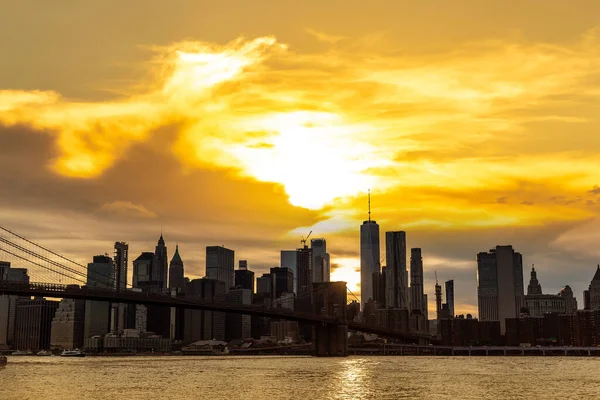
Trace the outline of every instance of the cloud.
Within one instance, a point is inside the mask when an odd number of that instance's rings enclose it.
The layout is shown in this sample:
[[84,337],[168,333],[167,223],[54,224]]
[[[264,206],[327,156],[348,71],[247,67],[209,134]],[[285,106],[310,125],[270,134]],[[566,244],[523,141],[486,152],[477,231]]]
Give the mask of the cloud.
[[305,31],[318,40],[325,43],[334,44],[344,39],[346,38],[343,36],[339,36],[328,34],[323,32],[317,31],[311,28],[306,28]]
[[101,211],[115,215],[126,217],[149,218],[156,218],[157,214],[147,209],[141,204],[134,204],[128,201],[114,201],[112,202],[103,204],[100,209]]

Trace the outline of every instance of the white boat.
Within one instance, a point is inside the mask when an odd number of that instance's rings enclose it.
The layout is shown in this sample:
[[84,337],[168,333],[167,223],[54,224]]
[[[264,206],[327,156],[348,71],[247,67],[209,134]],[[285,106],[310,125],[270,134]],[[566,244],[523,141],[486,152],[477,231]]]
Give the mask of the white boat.
[[50,351],[44,350],[42,350],[37,353],[37,356],[52,356],[52,353]]
[[32,355],[34,354],[30,351],[26,351],[18,350],[12,353],[13,356],[21,356]]
[[61,357],[85,357],[85,353],[84,353],[78,349],[73,349],[75,350],[65,350],[61,353]]

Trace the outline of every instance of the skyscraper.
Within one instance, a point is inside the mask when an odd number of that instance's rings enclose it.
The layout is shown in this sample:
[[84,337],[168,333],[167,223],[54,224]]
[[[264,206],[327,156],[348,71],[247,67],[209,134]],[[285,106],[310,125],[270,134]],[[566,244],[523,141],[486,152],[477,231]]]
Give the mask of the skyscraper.
[[326,250],[326,240],[323,238],[317,238],[311,239],[312,259],[312,282],[328,282],[330,279],[330,257]]
[[[115,287],[116,291],[126,290],[128,279],[128,244],[124,242],[115,242],[114,247],[114,265]],[[126,328],[126,314],[127,306],[123,303],[114,303],[112,306],[111,327],[111,331],[116,332],[121,331]]]
[[[88,338],[97,335],[103,336],[110,331],[110,303],[101,301],[86,300],[85,311],[84,338]],[[115,283],[114,274],[114,263],[112,259],[106,255],[93,256],[93,262],[88,264],[87,269],[87,279],[86,286],[94,288],[114,288]]]
[[480,321],[500,321],[501,333],[505,333],[505,318],[518,318],[523,302],[524,293],[523,282],[522,259],[521,254],[513,250],[512,246],[498,246],[486,253],[477,254],[478,270],[478,304]]
[[441,319],[442,315],[442,290],[441,285],[439,285],[437,278],[437,273],[436,276],[435,290],[436,308],[436,319],[438,320],[438,324]]
[[132,284],[134,288],[140,288],[145,289],[150,287],[152,282],[151,274],[152,272],[152,267],[154,260],[154,253],[150,252],[144,252],[133,261],[133,273]]
[[239,260],[239,269],[235,271],[235,287],[249,290],[253,295],[255,286],[254,281],[254,272],[249,270],[248,269],[248,265],[246,260]]
[[152,266],[152,274],[151,272],[152,285],[157,287],[159,289],[163,289],[167,287],[168,279],[167,281],[168,273],[168,263],[167,248],[164,240],[162,234],[161,235],[156,246],[154,256],[154,260]]
[[292,293],[293,289],[293,275],[292,271],[287,268],[281,267],[277,267],[275,268],[271,268],[270,271],[272,278],[272,282],[273,286],[272,293],[274,293],[273,298],[278,298],[284,293]]
[[266,273],[256,279],[256,286],[257,294],[266,295],[264,296],[270,298],[271,296],[273,286],[271,273],[270,275]]
[[411,296],[411,311],[419,311],[424,315],[424,309],[427,305],[423,303],[424,292],[423,283],[423,264],[421,250],[420,248],[411,248],[410,271],[411,280],[410,282],[411,290],[410,289]]
[[380,273],[380,252],[379,225],[373,220],[371,220],[370,201],[370,192],[369,195],[369,216],[368,220],[363,222],[360,229],[360,260],[361,280],[360,284],[361,290],[361,306],[364,307],[368,300],[373,298],[373,273]]
[[297,283],[298,293],[308,292],[312,290],[312,249],[308,248],[305,244],[304,247],[296,250],[296,263],[298,275]]
[[62,299],[59,304],[51,324],[51,336],[50,345],[64,349],[71,349],[82,348],[84,341],[84,328],[85,300]]
[[600,265],[598,265],[597,269],[590,283],[587,296],[590,310],[600,310]]
[[227,292],[234,284],[234,251],[221,246],[206,246],[206,277],[212,279],[224,282],[226,287]]
[[59,301],[52,301],[41,298],[32,299],[21,299],[17,301],[16,306],[14,349],[37,351],[50,349],[51,331],[52,320],[59,305]]
[[386,303],[389,308],[408,308],[408,275],[406,265],[406,233],[403,231],[395,231],[393,232],[386,232],[386,261],[389,279],[386,279],[387,290],[388,294]]
[[455,315],[454,296],[454,280],[450,280],[445,282],[446,303],[448,306],[449,312],[452,319]]
[[280,266],[288,268],[293,271],[294,281],[294,293],[298,293],[298,273],[296,261],[297,257],[296,250],[281,250],[280,257]]
[[176,245],[176,250],[170,263],[169,272],[169,289],[177,289],[178,292],[181,292],[185,290],[184,265],[182,260],[178,251],[178,245]]
[[[16,314],[16,307],[17,301],[29,299],[27,297],[23,297],[11,295],[0,295],[0,349],[5,349],[12,346],[13,344]],[[29,282],[30,280],[27,269],[23,268],[11,268],[10,262],[0,261],[0,281],[3,280],[25,282]]]

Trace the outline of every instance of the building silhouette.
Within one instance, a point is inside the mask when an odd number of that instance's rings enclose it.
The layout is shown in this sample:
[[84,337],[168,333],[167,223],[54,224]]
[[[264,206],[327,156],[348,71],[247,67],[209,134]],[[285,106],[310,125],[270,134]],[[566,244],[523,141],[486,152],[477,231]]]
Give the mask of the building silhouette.
[[[92,336],[103,336],[110,331],[110,318],[111,314],[110,303],[101,301],[86,300],[85,310],[84,337],[88,338]],[[87,265],[87,281],[86,286],[92,288],[104,288],[113,289],[115,284],[114,273],[114,264],[112,259],[107,255],[99,255],[93,257],[93,262]]]
[[280,255],[280,266],[288,268],[293,271],[294,281],[294,293],[298,293],[298,273],[296,261],[297,261],[296,250],[281,250]]
[[162,233],[155,248],[154,259],[152,264],[151,281],[151,285],[159,289],[163,289],[167,288],[168,267],[168,263],[167,248],[164,241]]
[[530,279],[527,291],[527,295],[524,296],[524,302],[522,312],[532,317],[542,317],[546,314],[550,313],[571,314],[577,312],[577,302],[570,287],[568,285],[562,288],[558,294],[543,294],[541,286],[537,278],[537,272],[533,266],[530,275]]
[[327,252],[326,245],[326,240],[323,238],[315,238],[311,239],[312,259],[312,282],[330,282],[330,256]]
[[[247,315],[232,313],[227,313],[226,318],[225,340],[230,341],[236,339],[246,339],[251,338],[252,319],[251,316]],[[249,289],[235,288],[229,291],[226,296],[227,302],[228,304],[241,305],[248,305],[252,304],[252,293]]]
[[152,283],[151,272],[152,274],[152,265],[154,261],[154,253],[150,252],[144,252],[133,261],[133,273],[132,286],[135,288],[146,289],[150,287]]
[[184,265],[179,253],[178,249],[178,245],[176,245],[176,250],[170,262],[169,271],[169,289],[176,289],[179,293],[185,290]]
[[[185,309],[184,335],[184,343],[192,343],[201,340],[225,340],[225,321],[226,317],[224,313],[204,310],[199,310]],[[192,279],[186,287],[185,294],[186,299],[199,300],[215,303],[224,302],[226,294],[225,283],[213,279],[203,278],[203,279]]]
[[271,277],[271,281],[273,286],[271,291],[274,295],[273,298],[278,298],[284,293],[293,293],[293,273],[290,269],[283,267],[276,267],[270,269]]
[[206,246],[206,277],[215,280],[225,283],[226,291],[227,291],[234,286],[234,251],[222,246]]
[[371,220],[370,201],[370,193],[369,195],[369,216],[368,220],[363,222],[360,229],[360,259],[361,281],[360,285],[361,289],[361,305],[363,308],[369,299],[373,299],[373,274],[380,272],[380,248],[379,225],[373,220]]
[[456,315],[455,313],[454,292],[454,280],[450,280],[445,282],[445,290],[446,302],[451,319],[452,318]]
[[386,265],[388,273],[388,277],[386,277],[387,293],[386,303],[388,308],[408,309],[408,274],[406,266],[406,233],[403,231],[396,231],[394,232],[386,232]]
[[52,301],[41,298],[36,298],[32,300],[18,300],[16,304],[15,330],[14,339],[14,348],[20,350],[29,350],[35,352],[41,350],[46,350],[50,349],[52,319],[59,304],[59,301]]
[[[118,291],[127,290],[128,276],[128,244],[124,242],[115,242],[114,247],[114,255],[113,259],[114,263],[115,289]],[[112,306],[111,327],[111,331],[118,332],[127,328],[127,305],[122,303],[114,303]]]
[[56,347],[64,349],[77,349],[82,347],[84,343],[85,302],[84,300],[62,299],[59,304],[51,324],[51,338],[50,343],[51,347]]
[[589,307],[587,307],[591,310],[600,310],[600,265],[598,265],[597,269],[591,281],[588,289]]
[[254,294],[255,285],[254,272],[248,269],[247,260],[239,260],[239,266],[238,270],[235,270],[235,287],[249,290]]
[[305,245],[303,247],[296,250],[296,264],[298,273],[297,286],[299,294],[311,291],[312,289],[312,249]]
[[266,295],[263,297],[270,298],[271,298],[272,288],[273,284],[272,282],[272,278],[271,274],[266,273],[256,279],[256,284],[257,294]]
[[426,301],[424,304],[423,272],[423,262],[420,248],[411,248],[410,273],[411,278],[410,283],[410,305],[411,311],[418,311],[425,316]]
[[482,252],[477,255],[478,271],[478,303],[479,317],[481,321],[500,321],[502,335],[505,331],[505,319],[518,317],[524,300],[522,257],[520,253],[514,251],[512,246],[498,246],[486,253]]
[[[28,298],[11,295],[0,295],[0,349],[5,349],[13,347],[15,325],[16,313],[16,305],[18,300],[22,299],[26,300]],[[4,261],[0,261],[0,281],[15,281],[29,283],[30,280],[27,269],[21,268],[12,268],[10,262]]]

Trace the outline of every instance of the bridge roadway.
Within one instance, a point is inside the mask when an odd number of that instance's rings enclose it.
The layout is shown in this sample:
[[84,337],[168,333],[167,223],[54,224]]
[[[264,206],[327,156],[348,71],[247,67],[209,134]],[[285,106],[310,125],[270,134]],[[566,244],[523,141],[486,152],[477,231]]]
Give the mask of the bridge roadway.
[[386,337],[407,340],[429,340],[431,336],[424,334],[412,334],[356,322],[342,320],[338,318],[299,312],[292,310],[253,305],[247,305],[243,306],[217,303],[188,299],[150,292],[137,292],[128,290],[117,292],[111,289],[91,288],[83,286],[59,284],[37,283],[28,283],[9,281],[0,281],[0,294],[24,296],[35,296],[55,298],[65,298],[89,300],[106,301],[117,303],[127,303],[153,305],[231,313],[239,313],[253,316],[277,318],[311,324],[342,325],[347,325],[348,329],[368,333],[376,334]]

